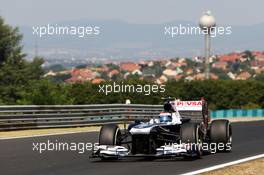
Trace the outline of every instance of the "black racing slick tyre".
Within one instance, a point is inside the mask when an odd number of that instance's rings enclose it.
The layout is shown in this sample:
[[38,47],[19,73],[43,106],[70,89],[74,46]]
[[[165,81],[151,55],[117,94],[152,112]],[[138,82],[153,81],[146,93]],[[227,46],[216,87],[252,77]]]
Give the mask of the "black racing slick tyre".
[[120,145],[120,142],[121,132],[119,128],[116,124],[107,124],[103,126],[102,126],[100,131],[99,138],[99,145]]
[[199,125],[195,123],[186,123],[181,126],[180,133],[181,142],[185,144],[189,144],[191,145],[191,149],[187,152],[196,153],[196,158],[200,158],[202,154],[202,141],[199,130]]
[[[219,151],[224,151],[228,152],[231,151],[232,147],[232,128],[230,122],[227,120],[224,119],[220,120],[216,120],[212,121],[210,129],[210,135],[211,143],[217,144],[218,150]],[[219,145],[222,144],[221,149],[220,149]]]

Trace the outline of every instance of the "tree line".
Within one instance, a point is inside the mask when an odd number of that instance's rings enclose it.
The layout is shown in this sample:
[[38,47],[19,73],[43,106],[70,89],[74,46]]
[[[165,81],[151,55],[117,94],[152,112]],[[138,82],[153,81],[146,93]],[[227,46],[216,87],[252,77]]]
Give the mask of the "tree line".
[[[16,93],[10,93],[6,88],[7,92],[1,91],[1,104],[10,104],[28,105],[32,104],[39,105],[82,104],[102,104],[125,103],[126,99],[130,99],[131,103],[138,104],[162,104],[163,102],[162,97],[174,97],[183,100],[198,100],[203,97],[208,101],[210,109],[214,110],[219,109],[247,109],[264,108],[264,82],[254,80],[248,81],[216,80],[198,81],[185,82],[183,81],[175,82],[177,81],[168,82],[165,87],[166,91],[163,93],[152,93],[149,95],[144,95],[144,93],[131,92],[121,93],[116,93],[112,92],[107,95],[104,93],[99,92],[99,86],[89,82],[72,84],[58,83],[45,79],[38,80],[31,80],[27,86],[21,85],[15,86]],[[142,85],[152,83],[139,80],[132,79],[123,81],[123,84],[142,84]],[[104,82],[106,84],[112,82]],[[2,90],[5,87],[1,86]]]

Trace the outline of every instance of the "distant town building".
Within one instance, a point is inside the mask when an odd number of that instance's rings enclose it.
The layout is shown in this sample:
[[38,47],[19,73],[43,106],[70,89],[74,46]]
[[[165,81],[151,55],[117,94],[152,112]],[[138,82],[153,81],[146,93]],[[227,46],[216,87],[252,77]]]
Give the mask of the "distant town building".
[[118,70],[114,69],[112,70],[108,73],[108,77],[112,78],[114,75],[118,75],[120,72]]
[[141,68],[140,67],[138,64],[130,62],[125,62],[127,63],[121,63],[120,66],[121,70],[125,71],[132,72]]
[[99,84],[105,81],[104,79],[100,78],[96,78],[92,80],[91,83],[94,84]]
[[169,69],[165,69],[163,72],[163,74],[167,76],[168,77],[173,77],[177,75],[178,74],[176,70]]
[[228,72],[227,74],[230,79],[234,80],[236,77],[236,75],[231,72]]
[[238,60],[242,57],[240,53],[230,53],[232,54],[218,56],[219,61],[222,62],[234,62]]
[[47,73],[43,75],[45,76],[44,77],[52,76],[56,76],[56,73],[51,70]]
[[138,70],[134,70],[132,73],[133,75],[137,75],[141,76],[143,74],[140,70],[136,69]]
[[241,72],[236,78],[236,80],[246,80],[250,78],[251,76],[251,74],[249,72],[245,71],[243,72]]
[[89,81],[95,78],[97,73],[92,71],[93,70],[87,69],[89,68],[85,68],[83,69],[73,69],[71,72],[71,78],[70,78],[65,81],[71,83],[80,82]]
[[190,68],[185,71],[186,75],[190,75],[194,73],[192,72],[194,72],[192,68]]
[[212,64],[212,67],[215,68],[225,70],[227,69],[228,63],[227,62],[219,61],[220,62],[216,62]]
[[163,84],[167,82],[168,80],[169,79],[165,76],[163,75],[159,77],[156,81],[157,84]]

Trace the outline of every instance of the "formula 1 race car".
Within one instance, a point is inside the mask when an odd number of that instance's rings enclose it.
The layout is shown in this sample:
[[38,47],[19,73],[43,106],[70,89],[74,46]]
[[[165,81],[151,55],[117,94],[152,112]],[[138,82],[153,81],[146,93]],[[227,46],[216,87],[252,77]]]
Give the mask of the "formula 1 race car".
[[232,148],[232,129],[229,121],[224,119],[210,121],[206,100],[194,101],[181,101],[168,98],[164,104],[164,111],[161,112],[160,115],[151,119],[147,122],[143,122],[137,121],[129,125],[126,129],[122,130],[115,124],[107,124],[101,127],[99,138],[99,143],[98,147],[94,149],[92,157],[99,157],[102,159],[119,159],[125,157],[149,157],[153,158],[164,157],[172,157],[181,156],[185,157],[198,158],[205,152],[215,152],[220,151],[229,152]]

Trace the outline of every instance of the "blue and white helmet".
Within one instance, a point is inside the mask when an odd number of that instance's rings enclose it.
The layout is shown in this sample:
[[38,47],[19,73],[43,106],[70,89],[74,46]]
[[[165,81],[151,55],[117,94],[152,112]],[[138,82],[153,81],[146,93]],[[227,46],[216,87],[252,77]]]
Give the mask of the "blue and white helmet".
[[161,113],[160,113],[159,117],[160,123],[172,122],[172,117],[171,113],[163,112]]

